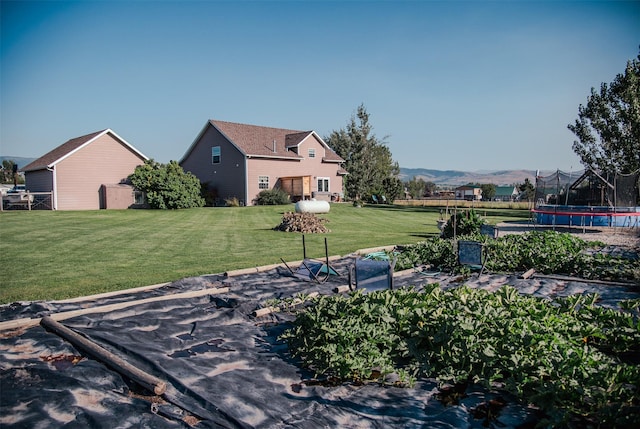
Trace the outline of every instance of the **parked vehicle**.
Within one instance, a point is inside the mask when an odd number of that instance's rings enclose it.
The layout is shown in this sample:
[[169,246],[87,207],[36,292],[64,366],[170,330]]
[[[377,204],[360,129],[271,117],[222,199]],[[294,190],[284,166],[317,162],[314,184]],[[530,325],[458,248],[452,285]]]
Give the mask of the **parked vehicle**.
[[9,205],[18,204],[26,204],[29,202],[33,202],[34,196],[27,191],[25,185],[16,185],[12,188],[11,188],[3,198]]

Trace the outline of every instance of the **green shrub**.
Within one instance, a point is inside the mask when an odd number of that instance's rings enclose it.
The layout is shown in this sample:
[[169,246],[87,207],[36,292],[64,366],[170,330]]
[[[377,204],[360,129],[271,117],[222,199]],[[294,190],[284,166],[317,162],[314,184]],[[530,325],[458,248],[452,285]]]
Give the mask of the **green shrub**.
[[483,225],[487,222],[472,208],[461,213],[456,211],[450,218],[444,227],[442,235],[445,238],[453,238],[455,230],[455,236],[467,235],[479,233],[482,225]]
[[167,164],[163,164],[150,159],[140,166],[136,167],[134,173],[129,176],[129,180],[136,189],[145,192],[146,200],[150,207],[156,209],[176,209],[198,207],[202,207],[205,202],[201,195],[201,185],[196,176],[183,170],[181,166],[174,160]]
[[255,201],[256,205],[284,205],[290,203],[289,195],[283,190],[279,188],[272,188],[274,189],[264,190],[259,193]]

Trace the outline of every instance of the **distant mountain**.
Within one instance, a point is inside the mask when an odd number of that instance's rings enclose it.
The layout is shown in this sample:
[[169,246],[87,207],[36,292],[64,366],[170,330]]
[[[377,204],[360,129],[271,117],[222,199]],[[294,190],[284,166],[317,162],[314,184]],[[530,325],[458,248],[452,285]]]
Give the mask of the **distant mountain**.
[[497,186],[506,186],[514,184],[522,184],[527,177],[534,184],[536,171],[530,170],[511,170],[483,171],[469,172],[454,170],[439,170],[419,168],[404,168],[400,167],[400,177],[401,181],[409,181],[414,177],[443,186],[447,185],[454,186],[460,186],[470,183],[489,184],[493,184]]
[[19,169],[27,165],[36,159],[37,158],[31,158],[12,156],[0,156],[0,164],[5,160],[10,160],[17,164]]

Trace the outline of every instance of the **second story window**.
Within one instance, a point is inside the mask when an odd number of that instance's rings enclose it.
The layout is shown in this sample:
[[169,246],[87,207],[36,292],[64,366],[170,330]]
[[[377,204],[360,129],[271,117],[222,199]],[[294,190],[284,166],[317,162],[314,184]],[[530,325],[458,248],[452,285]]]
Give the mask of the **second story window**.
[[315,148],[309,148],[308,150],[308,154],[309,158],[315,158]]
[[219,164],[221,161],[221,150],[220,146],[214,146],[216,147],[212,147],[212,164]]

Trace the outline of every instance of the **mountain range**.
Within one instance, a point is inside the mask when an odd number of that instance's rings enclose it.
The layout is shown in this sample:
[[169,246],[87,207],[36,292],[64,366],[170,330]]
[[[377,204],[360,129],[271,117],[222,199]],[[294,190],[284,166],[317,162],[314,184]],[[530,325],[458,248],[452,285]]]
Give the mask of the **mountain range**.
[[522,184],[527,178],[534,184],[536,173],[534,170],[507,170],[485,171],[476,171],[472,172],[453,170],[441,170],[418,168],[401,168],[399,178],[404,182],[412,180],[413,178],[422,179],[427,182],[432,182],[440,186],[459,186],[471,183],[488,184],[493,184],[497,186],[507,186],[517,184]]
[[[485,171],[476,171],[472,172],[455,170],[442,170],[419,168],[405,168],[401,167],[399,178],[404,182],[409,181],[413,178],[422,179],[427,182],[432,182],[440,186],[458,186],[472,183],[489,184],[493,184],[497,186],[504,186],[523,183],[527,178],[535,184],[535,171],[531,170],[507,170]],[[6,160],[12,160],[21,168],[32,162],[36,158],[31,158],[11,156],[0,156],[0,162]]]
[[10,160],[17,164],[19,168],[21,168],[27,165],[36,159],[37,158],[31,158],[12,156],[0,156],[0,164],[5,160]]

